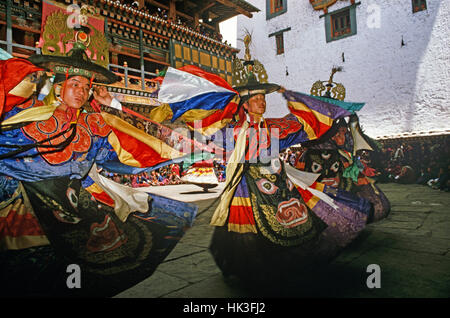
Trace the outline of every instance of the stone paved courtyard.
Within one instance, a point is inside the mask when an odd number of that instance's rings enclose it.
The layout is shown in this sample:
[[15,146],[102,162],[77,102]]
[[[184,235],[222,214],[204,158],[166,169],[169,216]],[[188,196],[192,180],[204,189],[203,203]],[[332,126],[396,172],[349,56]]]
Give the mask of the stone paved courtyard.
[[[384,220],[367,226],[360,236],[317,276],[312,277],[302,285],[272,292],[251,290],[235,282],[225,282],[208,249],[213,228],[208,224],[217,201],[212,198],[197,201],[194,196],[192,200],[198,204],[200,212],[193,225],[172,252],[151,277],[115,296],[126,298],[218,298],[261,297],[292,297],[397,298],[450,298],[450,193],[438,191],[425,186],[415,185],[379,184],[391,203],[391,214]],[[369,264],[379,264],[381,272],[380,278],[381,288],[369,289],[365,283],[371,272],[366,272]],[[177,197],[177,189],[175,185],[171,190],[171,197]],[[198,187],[190,189],[194,192],[198,191]],[[179,191],[187,192],[185,188]],[[220,189],[216,189],[218,195]]]

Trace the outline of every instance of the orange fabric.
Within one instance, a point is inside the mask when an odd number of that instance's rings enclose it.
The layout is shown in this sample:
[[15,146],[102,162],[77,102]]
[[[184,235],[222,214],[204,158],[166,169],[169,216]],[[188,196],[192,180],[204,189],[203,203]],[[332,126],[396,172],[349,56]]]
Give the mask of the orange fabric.
[[[90,149],[92,142],[91,137],[94,135],[105,137],[111,132],[109,127],[103,120],[100,114],[91,114],[81,113],[77,123],[77,134],[73,141],[65,148],[61,151],[41,155],[48,162],[52,164],[60,164],[66,162],[71,159],[73,152],[77,152],[81,153],[86,152]],[[61,124],[67,121],[65,112],[57,109],[51,118],[44,122],[37,122],[29,124],[23,128],[24,133],[31,139],[35,141],[41,141],[60,133],[62,130]],[[66,133],[45,144],[57,144],[62,142],[70,136],[71,130]],[[38,151],[45,151],[49,148],[38,148]]]
[[16,58],[12,58],[7,60],[1,60],[0,63],[0,116],[4,113],[8,112],[16,105],[21,103],[25,101],[24,98],[8,94],[8,92],[20,83],[25,77],[34,72],[41,71],[44,69],[39,68],[30,62],[24,59]]
[[297,162],[295,167],[300,170],[304,171],[305,169],[305,162],[299,161]]
[[366,185],[370,183],[366,177],[358,177],[358,180],[357,185]]

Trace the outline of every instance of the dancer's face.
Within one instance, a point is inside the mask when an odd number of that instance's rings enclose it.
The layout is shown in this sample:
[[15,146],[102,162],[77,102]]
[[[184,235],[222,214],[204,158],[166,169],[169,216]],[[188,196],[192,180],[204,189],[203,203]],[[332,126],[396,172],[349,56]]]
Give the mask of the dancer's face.
[[244,108],[250,113],[261,115],[265,114],[266,108],[265,94],[258,94],[257,95],[250,97],[248,101],[244,104]]
[[84,77],[80,76],[75,76],[68,79],[63,86],[63,90],[61,96],[62,99],[66,105],[73,108],[78,109],[84,105],[87,101],[89,97],[90,83],[88,79]]
[[320,174],[318,181],[330,186],[338,187],[340,182],[340,176],[342,173],[341,160],[340,162],[339,153],[335,150],[322,150],[310,149],[306,154],[305,167],[305,171],[316,173]]

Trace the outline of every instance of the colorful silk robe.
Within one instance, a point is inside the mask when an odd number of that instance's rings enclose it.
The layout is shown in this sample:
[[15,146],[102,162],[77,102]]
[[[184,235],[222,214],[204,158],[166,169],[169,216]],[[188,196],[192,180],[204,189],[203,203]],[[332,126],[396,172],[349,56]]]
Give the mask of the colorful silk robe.
[[[0,193],[0,248],[5,249],[16,249],[49,244],[38,223],[24,191],[19,181],[28,182],[36,182],[56,178],[67,177],[71,179],[82,179],[86,177],[94,163],[107,166],[112,172],[116,166],[121,173],[131,173],[137,169],[154,166],[168,162],[173,158],[182,157],[181,153],[158,139],[146,134],[119,118],[110,114],[88,113],[80,113],[77,120],[75,137],[70,144],[61,151],[52,152],[52,148],[37,147],[13,157],[2,159],[0,166],[0,182],[2,186]],[[65,130],[67,126],[63,125],[67,120],[65,112],[45,106],[42,102],[32,99],[13,108],[5,114],[3,123],[13,120],[20,122],[22,116],[28,117],[27,110],[34,117],[49,118],[30,123],[20,128],[0,132],[0,155],[7,153],[19,146],[27,145],[50,138]],[[87,189],[102,202],[114,206],[110,196],[96,186],[94,190]],[[70,135],[70,131],[58,137],[42,143],[43,146],[51,146],[62,142]],[[127,218],[124,214],[122,221]],[[84,187],[92,186],[92,183]]]
[[[291,114],[279,119],[265,119],[258,123],[249,122],[249,118],[241,113],[240,120],[230,123],[227,128],[233,128],[233,133],[223,138],[224,143],[235,142],[234,155],[245,147],[245,160],[241,160],[234,164],[234,160],[239,158],[228,156],[227,175],[228,188],[224,193],[221,201],[210,223],[217,226],[227,226],[229,231],[241,233],[259,233],[274,244],[285,246],[298,245],[318,235],[328,226],[327,232],[336,245],[346,245],[365,227],[366,215],[338,200],[338,194],[328,191],[326,186],[313,180],[301,188],[287,173],[285,167],[276,154],[290,146],[320,137],[331,127],[335,119],[350,114],[344,110],[332,107],[320,113],[314,99],[303,94],[298,100],[295,93],[289,91],[285,96],[290,102]],[[222,137],[227,134],[222,132]]]

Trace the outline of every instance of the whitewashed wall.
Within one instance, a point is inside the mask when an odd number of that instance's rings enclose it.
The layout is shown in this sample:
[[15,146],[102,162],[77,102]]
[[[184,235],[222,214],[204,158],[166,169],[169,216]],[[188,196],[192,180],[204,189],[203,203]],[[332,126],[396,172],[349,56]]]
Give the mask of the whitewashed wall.
[[[308,0],[288,0],[288,11],[284,14],[266,21],[266,0],[247,0],[261,10],[250,19],[242,15],[237,18],[237,37],[242,40],[245,28],[253,34],[252,56],[264,64],[269,75],[269,81],[280,84],[289,89],[309,93],[312,84],[318,80],[328,80],[332,66],[342,66],[344,71],[335,75],[334,80],[343,84],[347,91],[346,101],[366,102],[365,106],[359,114],[363,129],[371,137],[387,136],[413,132],[450,131],[450,40],[450,0],[427,0],[427,10],[412,14],[411,0],[360,0],[361,4],[356,8],[357,22],[357,34],[340,40],[327,43],[325,33],[324,18],[318,18],[324,11],[314,11]],[[281,94],[275,93],[267,96],[268,106],[267,117],[282,117],[288,112]],[[272,33],[289,27],[292,29],[284,33],[285,54],[276,55],[275,37],[267,37]],[[330,12],[349,5],[351,1],[339,1],[329,9]],[[242,59],[244,50],[243,42],[238,40],[237,44]],[[344,52],[345,62],[341,61]],[[405,45],[401,47],[402,37]]]

